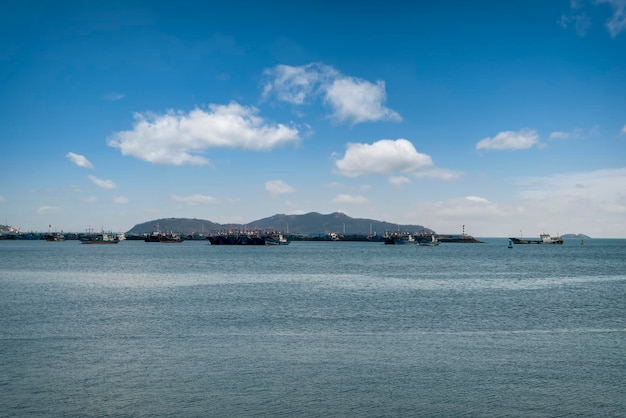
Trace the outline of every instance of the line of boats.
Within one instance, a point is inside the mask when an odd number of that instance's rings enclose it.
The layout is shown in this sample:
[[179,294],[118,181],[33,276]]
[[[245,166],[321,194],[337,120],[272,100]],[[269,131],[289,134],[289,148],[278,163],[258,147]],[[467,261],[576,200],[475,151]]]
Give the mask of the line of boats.
[[[219,232],[206,236],[196,236],[184,237],[175,233],[154,232],[150,234],[126,237],[123,233],[119,234],[107,233],[103,231],[99,233],[75,234],[52,233],[32,234],[22,237],[8,236],[4,235],[1,239],[32,239],[45,240],[49,242],[61,242],[67,239],[77,239],[82,244],[116,244],[125,239],[134,240],[140,239],[148,243],[181,243],[186,240],[196,240],[201,239],[209,241],[211,245],[288,245],[292,240],[306,240],[307,237],[289,236],[273,231],[262,232],[254,229],[254,231],[229,231]],[[404,245],[437,246],[441,243],[481,243],[470,235],[464,233],[459,235],[417,234],[394,232],[387,232],[381,237],[375,237],[379,239],[368,236],[362,240],[382,242],[387,245]],[[519,237],[509,237],[509,249],[514,245],[563,245],[563,238],[559,236],[552,236],[547,233],[541,233],[538,240]],[[324,240],[333,241],[342,241],[341,237],[336,234],[331,234]]]

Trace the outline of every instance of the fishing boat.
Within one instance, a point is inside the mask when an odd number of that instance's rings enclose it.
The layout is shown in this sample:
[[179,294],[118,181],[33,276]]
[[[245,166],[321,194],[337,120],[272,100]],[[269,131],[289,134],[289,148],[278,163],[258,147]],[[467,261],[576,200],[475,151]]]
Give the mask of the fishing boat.
[[183,239],[179,235],[174,233],[170,233],[166,234],[166,233],[155,232],[155,233],[146,236],[144,240],[145,242],[154,243],[182,243]]
[[271,235],[267,235],[263,236],[263,238],[265,245],[288,245],[289,241],[284,235],[280,234],[273,234]]
[[120,241],[117,236],[111,235],[104,233],[94,234],[80,238],[81,244],[116,244]]
[[431,239],[430,240],[425,237],[419,237],[418,240],[419,246],[438,246],[440,243],[437,239],[435,235],[431,235]]
[[387,234],[384,238],[384,244],[393,245],[417,244],[418,242],[412,234],[406,233],[401,233],[395,232],[391,234]]
[[516,238],[512,237],[508,239],[517,245],[522,244],[556,244],[558,245],[563,244],[563,239],[558,235],[554,237],[546,233],[542,233],[539,240],[530,239]]
[[44,239],[49,242],[58,242],[65,241],[65,237],[63,234],[57,233],[53,233],[55,234],[47,234],[42,237]]

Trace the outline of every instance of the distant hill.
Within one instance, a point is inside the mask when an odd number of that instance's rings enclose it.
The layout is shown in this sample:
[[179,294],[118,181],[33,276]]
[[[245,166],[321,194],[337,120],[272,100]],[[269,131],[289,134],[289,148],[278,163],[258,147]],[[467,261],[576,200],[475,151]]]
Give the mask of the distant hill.
[[201,219],[175,218],[158,219],[138,224],[125,233],[130,235],[151,233],[158,230],[167,232],[171,231],[180,234],[204,234],[231,229],[259,229],[264,230],[269,229],[291,234],[301,234],[305,235],[317,234],[321,235],[333,232],[340,234],[363,234],[376,233],[380,235],[387,231],[397,231],[417,233],[425,232],[432,233],[433,231],[420,225],[401,225],[389,222],[358,218],[352,218],[342,213],[321,214],[316,212],[312,212],[301,215],[288,215],[280,214],[243,224],[220,224]]

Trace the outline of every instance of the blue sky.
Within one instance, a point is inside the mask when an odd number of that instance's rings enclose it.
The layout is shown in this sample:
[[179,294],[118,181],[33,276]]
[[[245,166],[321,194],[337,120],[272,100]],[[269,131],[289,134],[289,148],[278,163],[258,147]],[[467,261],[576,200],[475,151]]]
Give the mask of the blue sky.
[[27,230],[83,231],[89,228],[124,231],[141,222],[168,217],[202,218],[221,223],[244,223],[279,213],[342,212],[354,217],[424,225],[442,233],[466,232],[478,236],[536,236],[542,233],[584,233],[594,237],[626,237],[626,0],[576,1],[481,1],[374,2],[288,1],[168,2],[131,2],[5,1],[0,19],[0,133],[3,159],[0,171],[0,222]]

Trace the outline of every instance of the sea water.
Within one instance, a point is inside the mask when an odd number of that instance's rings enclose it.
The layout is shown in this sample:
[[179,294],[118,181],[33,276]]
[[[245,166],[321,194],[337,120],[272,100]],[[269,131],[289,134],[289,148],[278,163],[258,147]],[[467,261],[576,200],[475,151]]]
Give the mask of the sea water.
[[507,239],[486,239],[484,244],[442,244],[436,247],[347,242],[293,242],[287,246],[211,246],[206,240],[167,244],[126,241],[113,245],[82,245],[78,242],[0,241],[0,416],[170,416],[174,417],[313,416],[373,417],[396,416],[626,416],[626,240],[566,241],[564,245],[517,245],[509,249]]

